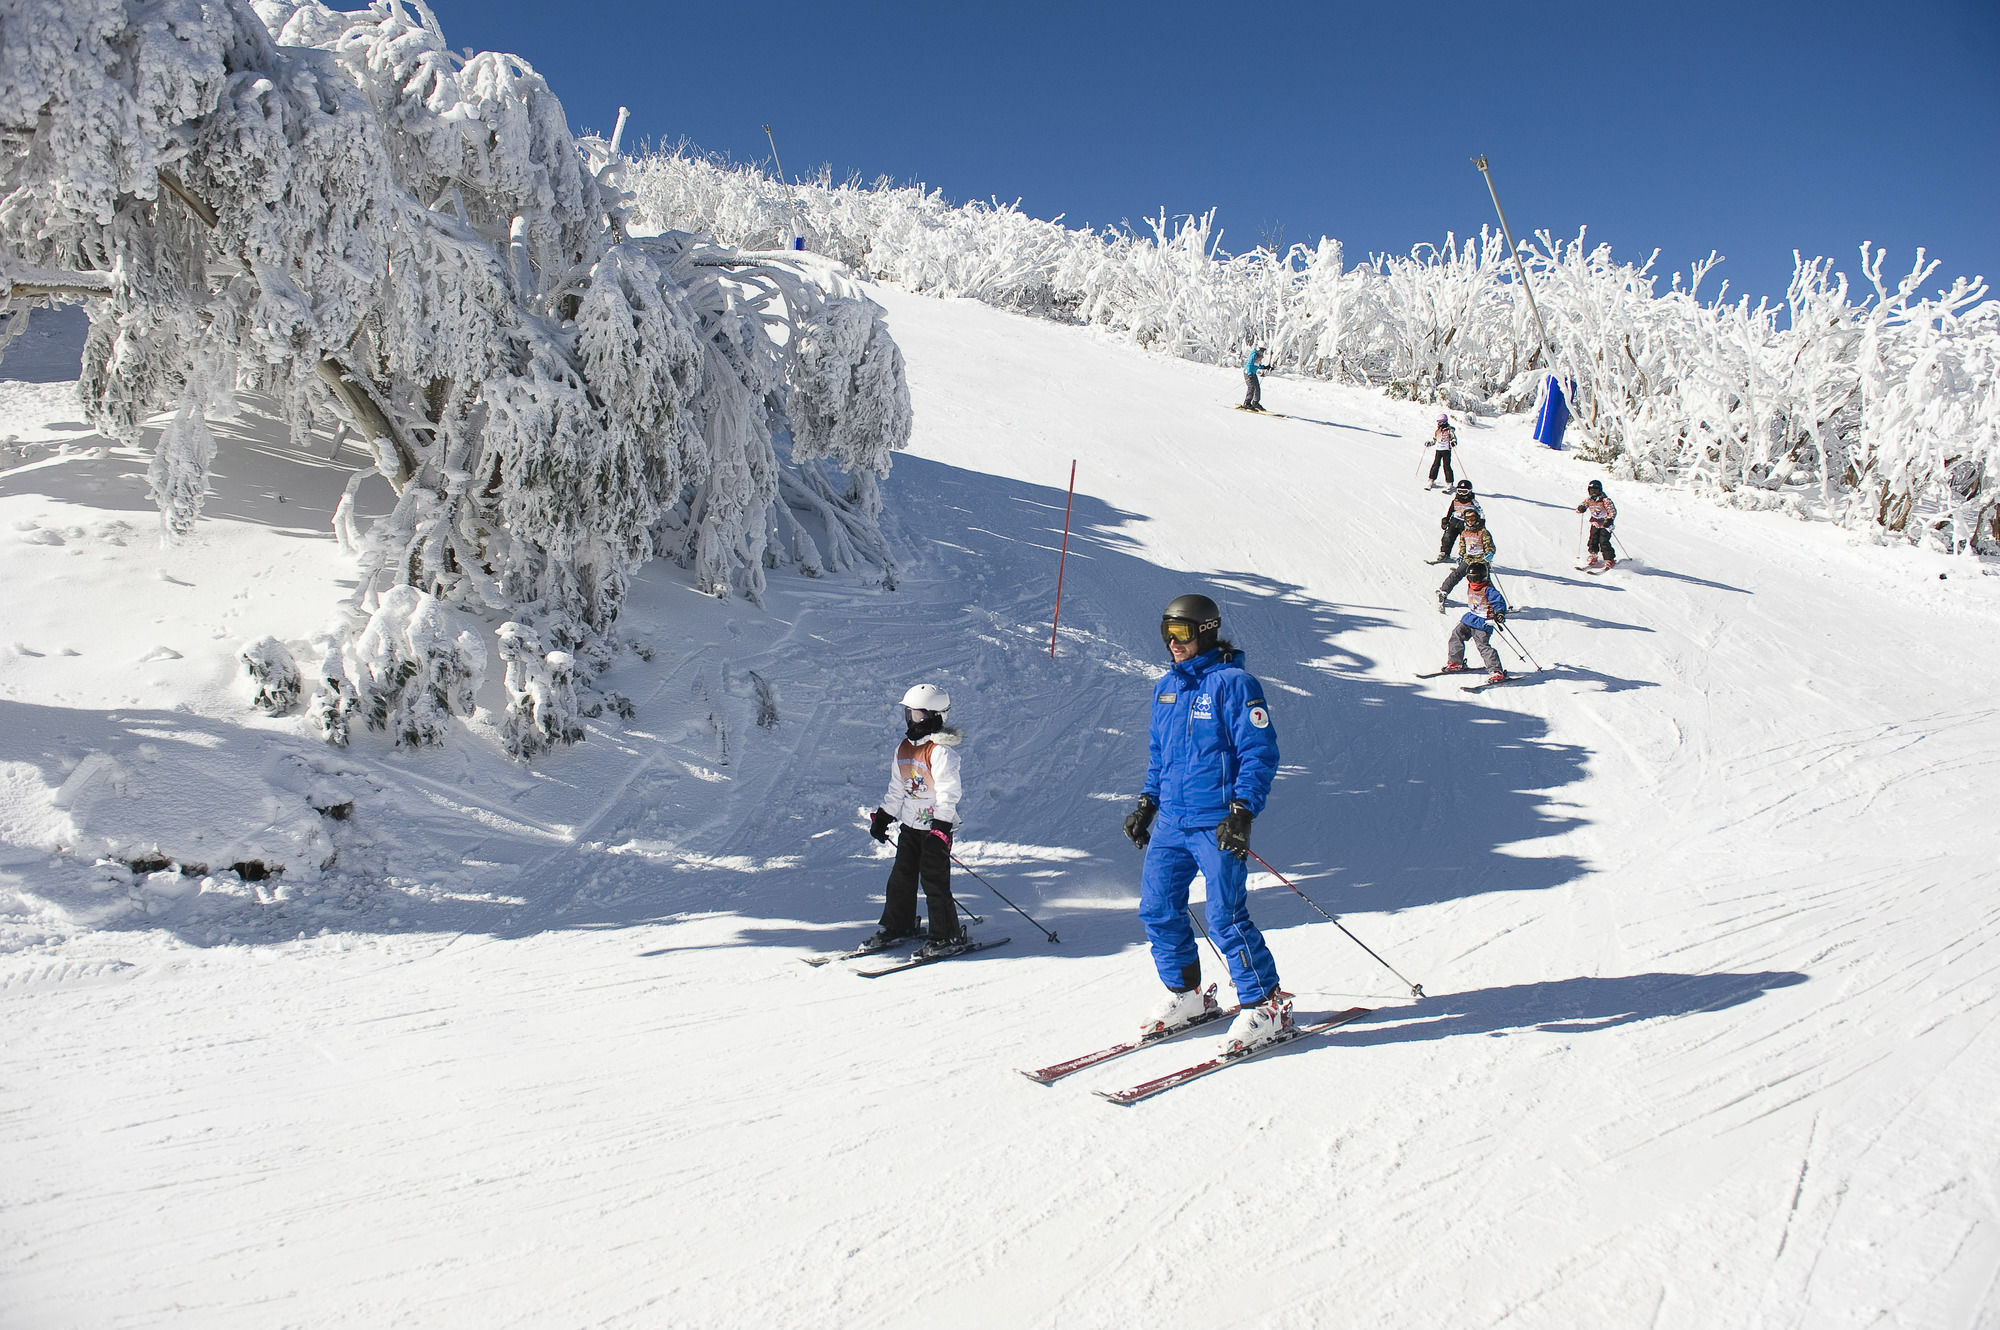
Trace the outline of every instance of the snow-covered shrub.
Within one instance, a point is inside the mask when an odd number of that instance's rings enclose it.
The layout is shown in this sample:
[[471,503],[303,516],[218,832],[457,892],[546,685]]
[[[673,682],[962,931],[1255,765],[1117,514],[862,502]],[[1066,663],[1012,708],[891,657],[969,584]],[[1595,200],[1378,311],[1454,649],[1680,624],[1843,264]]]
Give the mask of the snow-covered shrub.
[[[270,391],[298,428],[338,422],[358,435],[398,497],[391,514],[363,528],[346,502],[337,523],[362,565],[348,619],[359,626],[399,587],[534,618],[553,649],[575,649],[611,627],[637,564],[666,548],[714,594],[760,595],[782,494],[819,495],[867,537],[850,543],[862,558],[881,556],[873,482],[909,434],[902,366],[875,309],[823,259],[724,247],[679,231],[635,235],[615,144],[572,137],[554,91],[518,56],[452,51],[429,8],[413,0],[381,0],[349,13],[309,0],[17,0],[0,15],[0,251],[7,271],[67,271],[77,292],[97,291],[79,391],[97,428],[142,445],[148,419],[171,413],[153,445],[152,487],[170,534],[197,522],[216,439],[208,423],[239,389]],[[772,436],[790,431],[798,346],[812,342],[805,453],[873,474],[837,494],[775,454]],[[370,676],[371,717],[385,694]],[[845,372],[854,391],[827,391]]]
[[[1248,344],[1263,343],[1282,368],[1472,410],[1520,410],[1530,403],[1545,367],[1576,387],[1574,446],[1632,477],[1685,485],[1729,505],[1777,508],[1956,550],[1993,548],[2000,534],[2000,449],[1996,445],[2000,312],[1980,282],[1963,280],[1923,297],[1936,266],[1921,259],[1900,283],[1882,279],[1882,255],[1863,245],[1862,268],[1874,293],[1855,303],[1828,261],[1799,259],[1785,306],[1697,296],[1719,259],[1714,255],[1660,289],[1652,263],[1620,263],[1606,246],[1538,234],[1520,247],[1552,345],[1543,348],[1503,237],[1494,230],[1348,266],[1338,241],[1229,254],[1212,214],[1148,219],[1144,229],[1079,230],[1029,218],[998,202],[954,206],[926,187],[817,180],[792,189],[753,168],[719,163],[683,148],[638,160],[625,175],[643,226],[697,229],[745,246],[777,244],[796,219],[814,249],[916,292],[962,297],[1101,327],[1174,355],[1211,364],[1240,363]],[[802,565],[816,552],[793,532]]]
[[253,705],[273,717],[288,714],[297,703],[303,689],[301,674],[291,651],[274,637],[267,636],[243,648],[240,655],[255,690]]
[[510,622],[502,625],[498,633],[498,651],[505,665],[504,681],[509,703],[502,727],[503,746],[512,757],[525,762],[553,745],[573,743],[583,737],[575,686],[575,662],[569,652],[544,652],[540,636],[526,625]]
[[486,650],[477,633],[459,626],[456,615],[435,598],[405,584],[387,591],[361,634],[344,653],[347,678],[353,679],[362,717],[369,728],[388,731],[398,747],[424,747],[442,744],[452,714],[470,715],[486,668]]

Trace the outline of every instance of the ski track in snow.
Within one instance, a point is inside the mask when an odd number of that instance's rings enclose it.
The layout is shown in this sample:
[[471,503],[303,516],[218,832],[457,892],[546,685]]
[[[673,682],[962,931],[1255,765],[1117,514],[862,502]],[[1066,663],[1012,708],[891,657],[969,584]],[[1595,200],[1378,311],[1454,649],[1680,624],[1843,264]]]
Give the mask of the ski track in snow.
[[[266,420],[219,470],[217,516],[185,547],[151,549],[141,456],[56,428],[45,395],[20,397],[12,431],[49,451],[0,473],[0,528],[15,534],[0,670],[0,1124],[0,1300],[10,1325],[927,1325],[1990,1326],[2000,1311],[1998,832],[1979,805],[2000,748],[1991,659],[2000,642],[2000,586],[1966,564],[1611,480],[1634,558],[1603,578],[1575,574],[1575,502],[1593,469],[1531,445],[1521,419],[1468,423],[1461,452],[1503,547],[1497,568],[1541,685],[1465,696],[1435,669],[1458,611],[1435,613],[1438,492],[1416,471],[1432,411],[1329,385],[1273,379],[1274,421],[1229,412],[1237,374],[1145,355],[1099,334],[883,291],[910,368],[918,434],[884,487],[903,564],[896,585],[775,573],[765,607],[708,601],[656,566],[634,588],[608,685],[639,706],[529,772],[493,757],[489,713],[440,753],[334,752],[246,711],[232,652],[248,636],[310,637],[342,590],[325,521],[350,466]],[[1303,1014],[1368,1004],[1376,1016],[1122,1111],[1089,1096],[1193,1062],[1211,1039],[1190,1035],[1043,1088],[1013,1072],[1120,1039],[1158,991],[1134,916],[1139,859],[1118,830],[1142,777],[1159,605],[1196,585],[1214,593],[1270,698],[1285,760],[1256,848],[1431,995],[1410,1003],[1395,980],[1268,873],[1253,873],[1253,907]],[[797,963],[871,928],[889,855],[864,830],[886,782],[901,689],[923,678],[951,689],[969,771],[957,856],[1064,939],[1052,946],[983,884],[957,874],[961,897],[1009,947],[871,982]],[[264,836],[170,791],[256,808],[295,846],[319,825],[336,863],[267,882],[121,870],[49,850],[62,836]],[[1048,643],[1070,460],[1079,462],[1057,651]],[[321,825],[300,799],[325,786],[353,799],[353,817]]]

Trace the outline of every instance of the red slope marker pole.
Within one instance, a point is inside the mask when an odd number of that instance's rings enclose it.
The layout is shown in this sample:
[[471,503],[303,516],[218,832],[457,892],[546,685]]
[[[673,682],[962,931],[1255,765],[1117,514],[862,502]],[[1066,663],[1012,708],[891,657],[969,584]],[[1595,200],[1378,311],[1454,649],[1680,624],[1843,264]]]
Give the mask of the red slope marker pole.
[[1064,531],[1059,562],[1054,611],[1052,623],[1050,654],[1053,661],[1056,653],[1057,630],[1059,626],[1060,604],[1064,569],[1066,564],[1067,539],[1069,533],[1075,486],[1076,462],[1073,458],[1068,498],[1066,502]]

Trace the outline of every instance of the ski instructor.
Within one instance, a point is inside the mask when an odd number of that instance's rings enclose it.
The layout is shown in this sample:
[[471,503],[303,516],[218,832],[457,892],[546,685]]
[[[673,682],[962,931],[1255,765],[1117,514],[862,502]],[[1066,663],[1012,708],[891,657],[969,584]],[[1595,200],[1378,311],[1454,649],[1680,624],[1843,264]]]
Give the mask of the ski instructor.
[[1158,1010],[1141,1023],[1141,1036],[1169,1033],[1205,1016],[1209,1006],[1200,986],[1200,956],[1188,913],[1189,887],[1198,870],[1206,881],[1208,934],[1227,962],[1241,1009],[1218,1048],[1225,1056],[1264,1044],[1291,1024],[1292,995],[1281,990],[1275,963],[1247,908],[1247,860],[1253,818],[1263,810],[1279,761],[1278,742],[1259,681],[1240,666],[1241,652],[1220,635],[1220,610],[1208,596],[1187,593],[1167,604],[1159,628],[1174,667],[1155,685],[1144,791],[1123,825],[1126,836],[1144,850],[1140,911],[1158,974],[1170,992]]

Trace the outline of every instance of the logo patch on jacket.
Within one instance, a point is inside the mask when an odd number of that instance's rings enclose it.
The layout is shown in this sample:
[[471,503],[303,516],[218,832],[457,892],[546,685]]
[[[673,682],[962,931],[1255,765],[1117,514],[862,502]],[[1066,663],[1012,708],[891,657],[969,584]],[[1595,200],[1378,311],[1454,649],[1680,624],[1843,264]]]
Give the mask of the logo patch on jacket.
[[1267,728],[1269,724],[1268,714],[1261,702],[1256,702],[1249,707],[1247,715],[1250,722],[1253,726],[1259,729]]
[[1191,718],[1198,720],[1214,720],[1214,700],[1211,694],[1204,692],[1197,695],[1192,705]]

